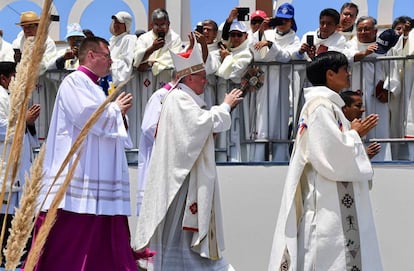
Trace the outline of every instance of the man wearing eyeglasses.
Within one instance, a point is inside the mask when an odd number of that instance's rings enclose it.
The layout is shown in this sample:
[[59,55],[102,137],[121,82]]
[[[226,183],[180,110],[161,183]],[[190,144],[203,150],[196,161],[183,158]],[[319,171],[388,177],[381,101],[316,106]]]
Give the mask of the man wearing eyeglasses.
[[107,40],[98,37],[84,38],[79,50],[79,59],[80,65],[77,70],[67,75],[60,85],[51,119],[51,123],[46,142],[46,152],[43,167],[45,173],[42,182],[43,186],[38,201],[43,202],[49,188],[51,189],[35,227],[35,232],[38,231],[67,173],[71,168],[77,156],[81,156],[57,213],[56,221],[48,237],[41,255],[36,266],[36,270],[94,270],[111,271],[116,270],[125,271],[137,270],[133,252],[130,246],[130,236],[127,218],[131,213],[128,168],[124,147],[131,147],[124,116],[132,105],[132,95],[123,92],[112,102],[107,105],[99,119],[90,129],[79,153],[72,157],[63,174],[53,183],[59,169],[82,128],[94,112],[107,98],[98,83],[99,78],[109,74],[112,62]]
[[348,40],[352,39],[355,35],[356,33],[356,29],[355,22],[357,18],[359,11],[358,7],[355,3],[349,2],[347,2],[342,5],[340,13],[340,19],[339,24],[337,28],[337,31],[341,34]]
[[[356,23],[356,30],[357,34],[354,38],[347,42],[344,53],[348,58],[351,64],[352,72],[352,78],[351,89],[361,89],[366,93],[365,97],[365,102],[366,110],[368,114],[376,113],[380,116],[378,126],[373,129],[368,133],[367,138],[390,138],[390,114],[389,110],[388,99],[390,92],[384,88],[384,83],[386,76],[385,70],[386,62],[382,61],[376,63],[367,61],[363,62],[364,59],[375,59],[382,55],[386,55],[388,48],[376,42],[378,32],[376,19],[370,16],[361,16]],[[381,152],[373,159],[376,161],[386,161],[391,160],[391,147],[389,143],[381,143],[382,147]],[[391,46],[391,41],[384,41]],[[394,31],[389,31],[392,33],[398,38]]]
[[[180,36],[170,28],[170,22],[168,13],[165,9],[159,8],[153,11],[152,16],[152,30],[145,33],[139,37],[136,44],[134,61],[134,65],[141,71],[146,71],[150,68],[154,76],[161,74],[164,70],[173,68],[173,63],[169,51],[170,50],[176,53],[180,52],[182,49],[182,42]],[[172,79],[170,75],[164,83],[168,82]]]

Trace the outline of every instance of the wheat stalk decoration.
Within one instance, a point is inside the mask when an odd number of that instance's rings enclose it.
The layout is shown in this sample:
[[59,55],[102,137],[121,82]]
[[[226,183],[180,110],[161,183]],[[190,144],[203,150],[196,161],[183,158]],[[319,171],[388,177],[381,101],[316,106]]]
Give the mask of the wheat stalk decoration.
[[[10,112],[8,118],[8,123],[2,156],[1,159],[2,163],[0,163],[0,172],[2,172],[4,163],[2,162],[7,160],[6,154],[11,147],[9,143],[14,137],[17,122],[19,115],[19,109],[22,108],[22,104],[24,99],[28,71],[24,68],[29,66],[31,55],[30,57],[30,52],[32,52],[34,42],[34,38],[29,38],[25,43],[23,52],[29,52],[23,55],[21,62],[16,69],[16,77],[12,79],[9,85],[10,95]],[[12,158],[15,154],[14,152],[13,155],[10,149],[10,153],[7,162],[6,171],[3,177],[0,195],[0,202],[3,202],[4,200],[5,193],[8,182],[12,182],[11,177],[9,172],[11,167],[17,162]],[[3,239],[2,234],[0,236],[1,242]],[[5,221],[1,224],[5,227]],[[8,211],[8,206],[6,209],[6,214]],[[0,260],[2,257],[0,254]]]
[[[37,30],[32,50],[23,50],[23,57],[22,62],[17,66],[16,85],[13,84],[12,87],[22,87],[15,89],[10,89],[11,92],[16,91],[19,93],[14,97],[10,97],[18,100],[11,101],[12,110],[10,116],[8,129],[6,133],[5,147],[10,138],[13,134],[13,140],[11,145],[0,196],[0,202],[3,202],[6,189],[6,185],[10,170],[11,168],[10,191],[8,198],[5,216],[7,216],[11,196],[11,192],[17,173],[20,161],[21,149],[23,145],[23,139],[26,126],[26,117],[27,107],[33,90],[38,79],[39,67],[43,57],[45,49],[45,42],[48,35],[48,31],[50,23],[50,13],[52,0],[45,0],[43,6],[39,24]],[[3,219],[2,228],[0,238],[0,243],[3,242],[6,226],[6,219]],[[18,115],[15,114],[18,109]],[[0,253],[0,261],[2,257]]]
[[45,145],[43,145],[30,170],[30,178],[26,177],[26,181],[24,186],[23,193],[19,206],[16,210],[12,223],[10,231],[10,235],[7,241],[7,245],[4,253],[6,260],[6,270],[15,270],[18,265],[23,254],[24,250],[32,231],[35,222],[34,218],[36,213],[36,208],[38,205],[38,197],[41,189],[42,183],[41,181],[43,176],[43,164],[45,153]]

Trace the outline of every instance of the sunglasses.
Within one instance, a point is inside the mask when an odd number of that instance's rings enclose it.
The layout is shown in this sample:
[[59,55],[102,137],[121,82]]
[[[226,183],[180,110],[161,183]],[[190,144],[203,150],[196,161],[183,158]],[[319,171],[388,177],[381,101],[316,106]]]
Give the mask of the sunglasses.
[[253,25],[258,24],[260,24],[264,21],[262,20],[251,20],[251,24]]
[[239,37],[239,38],[243,36],[243,33],[239,32],[232,32],[231,34],[230,32],[230,37]]

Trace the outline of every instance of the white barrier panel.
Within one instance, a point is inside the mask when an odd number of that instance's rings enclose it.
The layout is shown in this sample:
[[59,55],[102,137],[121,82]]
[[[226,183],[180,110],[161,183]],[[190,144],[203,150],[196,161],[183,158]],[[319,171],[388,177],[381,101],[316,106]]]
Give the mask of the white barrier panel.
[[[276,220],[278,214],[287,166],[270,165],[242,166],[226,166],[218,166],[218,171],[223,212],[226,248],[225,255],[228,261],[234,266],[237,271],[265,271],[267,268]],[[384,270],[414,270],[414,263],[412,259],[412,245],[414,241],[414,215],[412,211],[414,204],[414,198],[411,193],[414,189],[414,164],[374,164],[375,173],[373,188],[371,192],[371,197],[384,268]],[[136,186],[136,167],[130,167],[132,184]],[[136,216],[130,219],[131,225],[131,234],[135,234]]]

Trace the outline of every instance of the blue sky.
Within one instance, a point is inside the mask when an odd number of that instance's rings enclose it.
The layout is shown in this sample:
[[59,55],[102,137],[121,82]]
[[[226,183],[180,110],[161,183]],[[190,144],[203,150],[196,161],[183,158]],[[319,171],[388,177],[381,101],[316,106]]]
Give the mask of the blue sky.
[[[86,9],[81,18],[81,24],[83,28],[91,28],[96,34],[105,38],[110,38],[109,27],[111,15],[120,10],[125,10],[131,12],[127,4],[120,0],[94,0]],[[306,31],[315,30],[318,26],[318,16],[321,9],[329,7],[339,9],[344,1],[332,0],[328,1],[324,0],[293,0],[292,3],[295,8],[295,16],[298,27],[298,36],[301,37]],[[209,18],[214,20],[219,23],[224,21],[232,7],[237,6],[239,1],[235,0],[210,0],[206,1],[198,0],[191,0],[191,17],[192,26],[195,26],[198,21]],[[19,13],[28,10],[33,10],[40,13],[40,7],[32,2],[24,0],[20,0],[12,3],[0,10],[0,26],[4,31],[4,39],[11,42],[20,30],[20,28],[14,24],[19,21]],[[64,40],[64,36],[66,32],[66,26],[68,22],[68,12],[76,1],[74,0],[55,0],[54,3],[60,14],[61,27],[60,25],[61,40]],[[392,19],[400,15],[406,15],[414,17],[414,12],[412,0],[393,0],[395,1]],[[367,0],[368,4],[368,14],[377,18],[378,0]],[[148,0],[143,2],[144,6],[148,6]],[[278,0],[282,3],[284,1]]]

